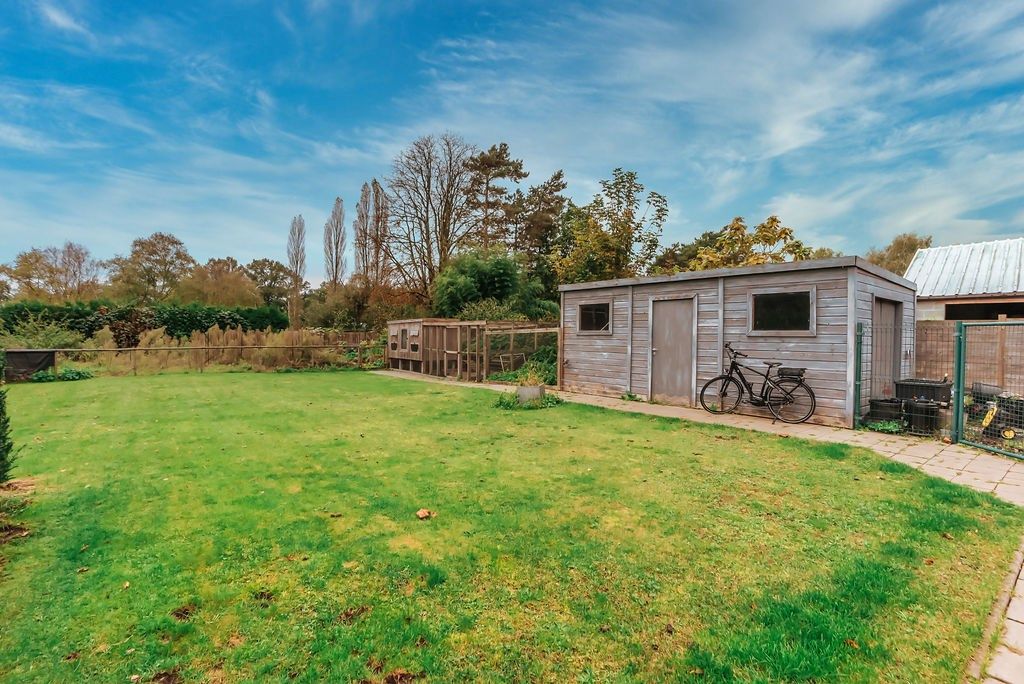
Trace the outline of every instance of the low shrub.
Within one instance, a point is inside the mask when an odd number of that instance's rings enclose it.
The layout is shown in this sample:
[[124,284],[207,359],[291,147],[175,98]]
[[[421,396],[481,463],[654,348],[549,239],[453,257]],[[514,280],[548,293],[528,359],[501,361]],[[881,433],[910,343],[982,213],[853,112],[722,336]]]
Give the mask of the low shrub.
[[84,369],[69,367],[62,367],[57,374],[57,379],[60,381],[76,381],[90,379],[94,377],[93,372]]
[[[10,475],[16,456],[16,452],[11,434],[12,430],[7,409],[6,387],[0,384],[0,485],[4,484],[10,480]],[[5,355],[0,350],[0,382],[2,380],[6,362]]]
[[535,361],[531,358],[522,366],[514,371],[508,371],[490,374],[488,380],[499,382],[505,382],[518,385],[527,384],[542,384],[552,386],[557,384],[557,363],[544,363]]
[[524,403],[520,403],[516,392],[504,392],[499,394],[494,404],[494,407],[506,410],[533,410],[553,407],[564,403],[564,400],[553,394],[546,393],[541,399]]
[[62,381],[76,381],[94,378],[93,373],[87,370],[70,367],[65,367],[56,372],[49,370],[38,371],[30,377],[30,381],[40,383]]
[[60,322],[49,321],[35,314],[30,314],[0,330],[0,348],[13,349],[17,348],[28,349],[48,349],[77,348],[81,346],[85,337],[80,333],[70,329]]
[[904,427],[901,421],[897,420],[889,420],[887,421],[878,421],[865,423],[864,427],[869,430],[887,434],[898,434],[903,432]]

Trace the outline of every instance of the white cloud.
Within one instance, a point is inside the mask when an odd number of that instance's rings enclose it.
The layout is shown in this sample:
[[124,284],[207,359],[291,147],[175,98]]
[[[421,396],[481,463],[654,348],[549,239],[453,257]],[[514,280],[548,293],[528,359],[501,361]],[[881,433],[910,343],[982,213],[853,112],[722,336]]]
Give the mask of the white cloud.
[[85,25],[76,19],[67,12],[54,4],[47,2],[40,2],[37,6],[41,16],[45,21],[53,27],[69,33],[77,34],[90,40],[94,39],[93,35]]

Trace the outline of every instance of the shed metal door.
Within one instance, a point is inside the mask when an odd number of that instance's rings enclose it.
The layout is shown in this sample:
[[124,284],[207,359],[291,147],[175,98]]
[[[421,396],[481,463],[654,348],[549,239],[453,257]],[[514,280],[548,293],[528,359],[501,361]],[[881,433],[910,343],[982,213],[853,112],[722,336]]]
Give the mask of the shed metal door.
[[901,330],[899,326],[900,303],[876,297],[872,317],[871,344],[871,397],[876,398],[895,397],[894,382],[899,379]]
[[668,300],[656,300],[652,301],[651,358],[651,391],[652,399],[669,403],[693,405],[694,299],[673,299]]

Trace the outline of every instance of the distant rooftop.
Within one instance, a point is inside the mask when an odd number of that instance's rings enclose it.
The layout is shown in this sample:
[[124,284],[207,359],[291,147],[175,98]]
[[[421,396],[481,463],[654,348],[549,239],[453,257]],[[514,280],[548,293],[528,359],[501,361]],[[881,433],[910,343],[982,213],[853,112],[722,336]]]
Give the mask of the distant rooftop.
[[1024,238],[1009,239],[918,249],[904,277],[916,283],[918,297],[988,296],[1006,294],[1019,294],[1024,292]]

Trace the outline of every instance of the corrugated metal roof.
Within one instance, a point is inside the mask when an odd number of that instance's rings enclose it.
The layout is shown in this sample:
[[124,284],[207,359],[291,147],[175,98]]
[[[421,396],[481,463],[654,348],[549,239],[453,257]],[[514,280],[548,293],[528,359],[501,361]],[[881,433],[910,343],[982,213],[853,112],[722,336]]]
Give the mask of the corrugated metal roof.
[[920,249],[915,255],[905,274],[906,278],[916,283],[918,297],[942,297],[1017,294],[1024,292],[1024,238],[1009,239]]

